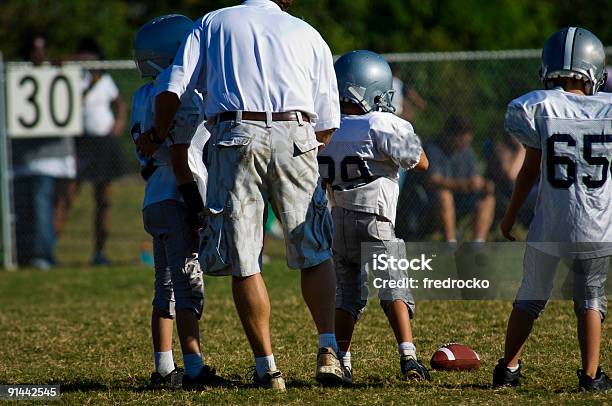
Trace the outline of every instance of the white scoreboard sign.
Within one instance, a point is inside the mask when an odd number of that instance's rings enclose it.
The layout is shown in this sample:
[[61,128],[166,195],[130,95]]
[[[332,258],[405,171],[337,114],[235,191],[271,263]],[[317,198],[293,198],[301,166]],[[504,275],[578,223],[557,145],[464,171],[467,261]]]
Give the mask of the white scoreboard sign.
[[9,136],[14,137],[76,136],[82,134],[83,125],[82,120],[81,68],[76,66],[56,67],[52,66],[34,67],[22,64],[7,64],[7,124]]

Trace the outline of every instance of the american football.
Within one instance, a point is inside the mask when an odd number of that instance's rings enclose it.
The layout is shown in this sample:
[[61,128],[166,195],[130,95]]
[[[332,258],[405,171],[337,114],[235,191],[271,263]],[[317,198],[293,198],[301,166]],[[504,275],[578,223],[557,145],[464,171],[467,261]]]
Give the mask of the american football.
[[452,371],[473,370],[480,368],[480,358],[478,354],[467,345],[459,343],[449,343],[443,345],[434,352],[430,362],[432,368],[436,370]]

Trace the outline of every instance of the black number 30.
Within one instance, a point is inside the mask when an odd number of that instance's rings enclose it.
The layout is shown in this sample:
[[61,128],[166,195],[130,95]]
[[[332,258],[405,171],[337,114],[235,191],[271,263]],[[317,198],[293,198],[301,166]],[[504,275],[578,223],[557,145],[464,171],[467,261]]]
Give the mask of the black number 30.
[[[547,140],[547,160],[546,164],[548,181],[554,188],[563,189],[568,189],[577,181],[577,164],[569,156],[555,155],[555,148],[556,144],[564,144],[570,147],[576,147],[576,141],[570,134],[555,134]],[[595,189],[603,186],[606,182],[608,178],[608,171],[611,170],[608,158],[604,156],[593,156],[593,144],[601,144],[612,143],[612,135],[608,134],[586,134],[583,139],[583,157],[588,165],[601,167],[601,174],[600,179],[595,179],[589,175],[583,176],[582,181],[587,188]],[[565,166],[567,175],[564,179],[560,179],[555,176],[555,172],[556,166]]]
[[[49,108],[49,112],[51,120],[56,127],[62,128],[68,126],[73,115],[74,107],[73,92],[71,84],[67,77],[63,73],[54,77],[49,87],[49,93],[47,96],[47,100]],[[34,76],[28,75],[22,78],[19,82],[19,87],[30,86],[30,92],[26,100],[32,106],[33,116],[29,121],[22,116],[18,117],[19,123],[26,128],[33,128],[37,126],[41,119],[41,107],[39,103],[38,95],[40,88],[38,81]],[[56,93],[62,84],[65,89],[65,98],[60,99],[62,103],[65,102],[67,107],[64,117],[58,117],[56,105]]]

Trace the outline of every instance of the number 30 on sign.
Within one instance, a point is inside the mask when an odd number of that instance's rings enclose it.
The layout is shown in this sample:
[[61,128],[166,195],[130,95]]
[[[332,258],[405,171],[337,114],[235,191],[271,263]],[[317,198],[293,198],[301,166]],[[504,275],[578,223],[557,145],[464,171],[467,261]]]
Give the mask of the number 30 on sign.
[[57,67],[47,66],[37,67],[21,64],[8,64],[7,69],[8,134],[13,137],[73,136],[82,134],[81,97],[81,68],[75,66]]

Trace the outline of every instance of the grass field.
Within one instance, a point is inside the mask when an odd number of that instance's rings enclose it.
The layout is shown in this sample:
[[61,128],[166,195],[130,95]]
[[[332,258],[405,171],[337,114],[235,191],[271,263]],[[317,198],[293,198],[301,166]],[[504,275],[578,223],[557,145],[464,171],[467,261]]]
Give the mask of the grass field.
[[[420,301],[414,326],[419,354],[426,363],[435,349],[444,342],[455,341],[465,342],[478,351],[484,361],[481,370],[470,373],[433,373],[432,383],[410,384],[399,380],[395,341],[378,305],[373,302],[358,326],[353,349],[354,357],[355,387],[340,389],[322,389],[313,380],[316,351],[316,333],[299,291],[299,275],[285,268],[282,244],[272,241],[266,251],[274,259],[265,271],[273,308],[273,337],[277,362],[287,379],[289,390],[285,395],[250,389],[246,385],[195,392],[148,391],[146,386],[153,367],[148,325],[153,282],[152,270],[139,266],[138,255],[142,241],[148,241],[140,219],[142,184],[136,178],[128,178],[115,185],[112,230],[107,252],[118,266],[106,268],[91,268],[86,265],[91,255],[91,190],[85,185],[71,212],[67,226],[58,244],[58,258],[62,266],[48,273],[26,270],[13,273],[0,271],[0,383],[60,384],[63,404],[304,404],[372,404],[539,403],[612,404],[612,394],[598,395],[579,393],[574,370],[579,367],[579,356],[575,336],[571,302],[553,302],[536,327],[524,357],[527,385],[517,390],[489,390],[491,371],[501,353],[506,320],[511,307],[509,301]],[[205,358],[225,377],[241,379],[253,361],[233,306],[229,278],[206,278],[206,312],[201,323]],[[602,348],[603,368],[612,371],[612,331],[606,323]],[[174,358],[181,364],[180,351],[176,345]]]
[[[315,331],[300,295],[298,274],[286,270],[283,260],[275,259],[265,272],[272,302],[273,338],[277,362],[288,380],[288,393],[280,394],[240,387],[218,388],[197,392],[148,391],[146,387],[152,367],[151,347],[148,327],[152,286],[152,270],[140,267],[89,268],[85,267],[64,268],[45,273],[26,270],[14,273],[0,272],[0,383],[60,384],[62,392],[61,402],[65,404],[247,404],[283,403],[354,404],[556,403],[597,404],[612,403],[612,394],[584,394],[576,390],[575,370],[579,365],[579,354],[575,340],[573,315],[570,302],[553,302],[536,327],[524,357],[527,385],[517,390],[506,389],[495,391],[489,389],[491,371],[500,354],[506,319],[511,305],[506,301],[474,302],[444,301],[419,303],[418,316],[414,324],[419,354],[426,361],[441,343],[451,341],[466,342],[478,351],[483,361],[482,369],[471,373],[433,373],[432,383],[410,384],[398,380],[398,363],[394,340],[378,305],[372,303],[357,328],[354,347],[355,387],[340,389],[324,389],[317,386],[313,378],[316,349]],[[253,361],[233,306],[229,278],[207,278],[205,315],[201,323],[205,358],[225,377],[240,378]],[[612,333],[607,324],[602,355],[604,369],[611,370]],[[180,350],[175,347],[175,358],[180,361]]]

